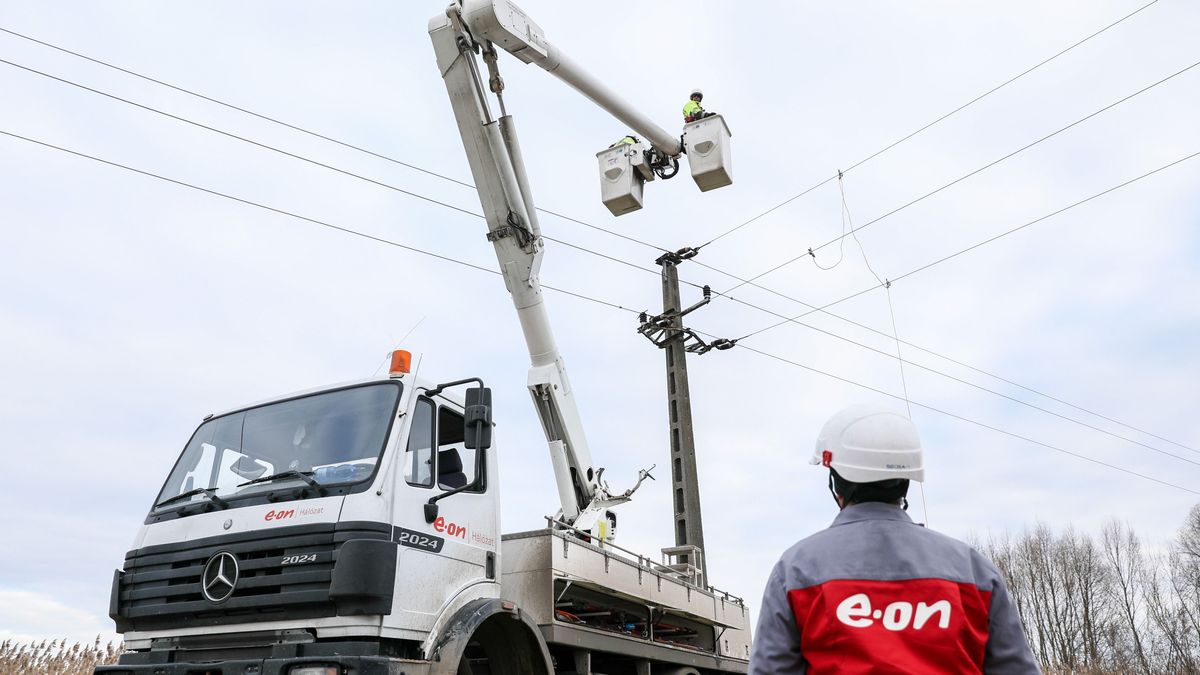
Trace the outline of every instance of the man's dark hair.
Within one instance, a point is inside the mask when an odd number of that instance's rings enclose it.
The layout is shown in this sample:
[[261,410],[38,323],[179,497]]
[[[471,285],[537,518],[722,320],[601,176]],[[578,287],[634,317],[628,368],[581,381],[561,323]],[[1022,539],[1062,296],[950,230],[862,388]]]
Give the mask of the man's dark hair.
[[863,483],[852,482],[841,477],[835,470],[830,469],[830,489],[837,495],[843,497],[845,504],[872,502],[897,503],[906,497],[911,482],[907,479],[894,479]]

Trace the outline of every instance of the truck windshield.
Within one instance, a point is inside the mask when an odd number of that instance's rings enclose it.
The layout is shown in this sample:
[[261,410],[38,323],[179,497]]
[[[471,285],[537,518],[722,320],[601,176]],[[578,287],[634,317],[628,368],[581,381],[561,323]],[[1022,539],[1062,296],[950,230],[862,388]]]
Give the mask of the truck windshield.
[[[154,503],[165,509],[209,500],[208,493],[226,501],[291,487],[303,490],[311,488],[306,476],[323,486],[356,484],[371,477],[381,456],[400,392],[399,383],[380,383],[301,397],[210,419],[197,429]],[[252,480],[291,471],[292,477],[280,476],[278,480],[246,484]],[[195,491],[191,498],[171,499]]]

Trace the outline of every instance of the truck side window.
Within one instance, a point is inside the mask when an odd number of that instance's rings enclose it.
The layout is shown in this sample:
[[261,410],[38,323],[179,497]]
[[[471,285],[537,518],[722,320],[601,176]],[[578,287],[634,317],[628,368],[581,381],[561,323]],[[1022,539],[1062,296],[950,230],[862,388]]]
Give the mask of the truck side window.
[[412,415],[407,446],[404,457],[405,479],[411,485],[426,487],[432,486],[433,459],[432,454],[434,425],[434,404],[429,399],[418,399]]
[[[442,405],[438,412],[438,486],[443,489],[453,489],[471,484],[476,478],[476,450],[467,450],[464,445],[464,437],[465,425],[463,415]],[[486,488],[486,481],[479,489],[472,491],[483,492]]]

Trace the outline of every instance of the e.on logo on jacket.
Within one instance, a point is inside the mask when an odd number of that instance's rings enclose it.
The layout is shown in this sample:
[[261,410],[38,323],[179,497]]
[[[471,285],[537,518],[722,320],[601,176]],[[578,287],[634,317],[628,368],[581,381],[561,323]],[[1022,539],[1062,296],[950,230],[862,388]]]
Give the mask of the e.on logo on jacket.
[[973,673],[984,660],[988,637],[990,593],[970,584],[962,584],[940,579],[910,579],[894,581],[853,580],[832,580],[812,587],[790,590],[787,595],[799,635],[801,650],[813,672],[856,672],[849,667],[854,661],[886,663],[885,669],[865,670],[861,672],[939,673]]
[[920,631],[936,614],[938,628],[945,629],[949,627],[952,608],[950,601],[940,600],[930,604],[918,602],[915,608],[911,603],[900,601],[892,602],[883,610],[872,610],[870,597],[862,592],[847,598],[838,605],[835,613],[838,620],[845,625],[857,628],[866,628],[872,626],[876,620],[881,620],[884,628],[891,631],[900,631],[910,627]]

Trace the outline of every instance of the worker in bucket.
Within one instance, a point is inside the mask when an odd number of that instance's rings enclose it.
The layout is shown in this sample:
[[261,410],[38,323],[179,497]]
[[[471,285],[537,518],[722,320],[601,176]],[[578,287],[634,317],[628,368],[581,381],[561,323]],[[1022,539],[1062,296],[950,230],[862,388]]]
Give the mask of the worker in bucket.
[[701,105],[703,97],[703,91],[697,87],[690,92],[689,99],[685,104],[683,108],[683,114],[685,123],[689,123],[712,115],[715,113],[707,113]]
[[834,415],[821,429],[811,463],[828,468],[829,489],[840,511],[830,527],[803,540],[784,552],[767,581],[749,666],[750,675],[853,673],[887,673],[1023,675],[1039,672],[1003,578],[991,562],[963,543],[914,523],[906,512],[909,481],[924,481],[923,453],[916,428],[907,417],[877,407],[853,406]]
[[616,147],[620,145],[631,145],[636,144],[640,142],[639,138],[633,135],[626,135],[616,142],[612,143],[609,147],[610,149]]

